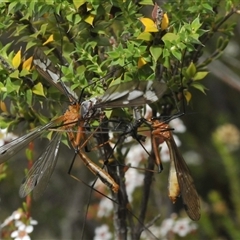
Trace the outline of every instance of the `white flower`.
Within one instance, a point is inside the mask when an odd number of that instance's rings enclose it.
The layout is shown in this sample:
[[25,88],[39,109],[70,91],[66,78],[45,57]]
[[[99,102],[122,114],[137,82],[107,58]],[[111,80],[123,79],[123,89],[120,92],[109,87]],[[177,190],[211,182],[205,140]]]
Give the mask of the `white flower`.
[[169,150],[167,144],[164,142],[165,143],[161,144],[161,149],[160,147],[161,151],[160,149],[160,154],[162,162],[169,162],[170,160]]
[[167,236],[167,235],[171,230],[172,232],[173,225],[174,227],[175,220],[172,218],[169,218],[165,219],[162,223],[160,227],[160,235],[163,237]]
[[[161,148],[159,149],[161,149],[160,154],[162,162],[169,162],[170,160],[170,156],[168,147],[166,143],[167,142],[165,142],[161,144]],[[176,135],[173,135],[175,142],[178,147],[182,144],[181,143],[179,139]]]
[[174,132],[181,133],[185,132],[186,130],[186,129],[185,125],[184,125],[182,120],[180,118],[176,118],[172,120],[169,125],[173,128],[174,128]]
[[29,235],[27,235],[33,231],[33,227],[32,225],[28,225],[28,226],[22,223],[22,224],[19,225],[18,229],[14,231],[11,233],[11,237],[15,239],[16,240],[29,240],[31,239]]
[[0,226],[0,229],[6,226],[11,223],[14,219],[12,215],[8,217],[7,217]]
[[20,219],[20,218],[22,214],[22,210],[20,209],[17,210],[12,213],[13,218],[16,220]]
[[112,233],[109,232],[109,227],[105,224],[101,226],[96,228],[95,231],[95,233],[94,240],[108,240],[112,239]]
[[37,221],[31,218],[30,219],[30,225],[37,225],[39,223]]
[[7,133],[4,139],[6,142],[9,142],[17,138],[17,136],[12,133]]
[[[141,237],[141,239],[147,240],[152,239],[159,238],[160,234],[160,230],[159,226],[153,225],[154,226],[150,226],[148,229],[148,231],[146,230],[143,231]],[[163,238],[160,239],[163,240]]]
[[178,148],[179,147],[181,146],[181,142],[178,137],[179,136],[177,136],[173,134],[173,137]]
[[[131,166],[138,167],[140,163],[142,160],[147,158],[148,156],[148,155],[141,145],[139,144],[132,146],[127,155],[126,165],[128,163],[132,164],[131,165]],[[149,146],[148,140],[144,145],[144,147],[148,150],[147,148],[149,147],[148,144]]]
[[2,228],[6,226],[11,223],[11,222],[15,220],[15,221],[19,219],[20,219],[20,218],[22,214],[22,210],[20,209],[19,209],[15,211],[10,215],[12,216],[7,217],[1,225],[0,224],[1,228]]
[[0,129],[0,146],[4,145],[4,144],[13,140],[17,138],[17,136],[12,133],[7,133],[7,128],[3,129]]
[[143,174],[138,172],[136,169],[130,168],[129,168],[125,174],[126,182],[126,189],[129,201],[130,203],[132,200],[132,195],[136,187],[142,186],[143,182],[144,176]]
[[15,227],[19,228],[20,226],[24,225],[25,227],[25,225],[22,221],[18,220],[16,220],[15,223]]
[[111,213],[113,209],[113,205],[112,201],[105,197],[103,197],[100,202],[99,205],[97,216],[101,218],[102,217],[108,217]]
[[177,220],[172,230],[173,232],[177,234],[181,237],[185,237],[186,235],[190,233],[197,228],[197,225],[193,223],[192,222],[189,218],[184,218]]

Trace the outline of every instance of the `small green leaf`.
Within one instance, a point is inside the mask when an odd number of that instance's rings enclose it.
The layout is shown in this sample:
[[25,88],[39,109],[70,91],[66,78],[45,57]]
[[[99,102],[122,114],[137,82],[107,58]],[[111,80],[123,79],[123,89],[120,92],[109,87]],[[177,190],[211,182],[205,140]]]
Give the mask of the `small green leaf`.
[[163,58],[169,57],[170,55],[170,51],[168,49],[164,48],[163,51]]
[[40,83],[38,83],[33,87],[32,92],[37,95],[44,96],[45,98],[45,96],[42,83],[38,82]]
[[196,72],[196,67],[194,63],[192,61],[186,71],[186,76],[187,74],[188,79],[191,79],[195,76]]
[[30,107],[32,104],[32,92],[29,88],[26,92],[27,105],[28,104]]
[[13,83],[9,78],[6,82],[6,87],[7,93],[16,92],[18,92],[20,88],[21,83],[20,80],[15,80]]
[[85,0],[73,0],[73,3],[76,9],[77,9],[81,6],[87,1]]
[[166,67],[168,69],[170,69],[171,64],[170,63],[170,58],[169,57],[165,57],[164,60],[163,64],[165,68]]
[[23,77],[29,75],[30,72],[28,71],[30,70],[24,69],[23,68],[19,75],[21,77]]
[[4,118],[3,121],[0,117],[0,124],[1,128],[8,128],[9,126],[9,122],[8,124]]
[[[23,208],[24,212],[28,212],[29,211],[28,207],[29,208],[26,202],[23,202]],[[18,210],[19,210],[19,209],[18,208]]]
[[34,114],[34,116],[35,114],[42,125],[47,124],[49,122],[49,118],[45,116],[42,115],[42,114],[35,111]]
[[137,38],[138,39],[146,41],[152,41],[153,39],[153,37],[151,33],[147,32],[142,32],[142,34],[141,32]]
[[[1,54],[7,52],[11,46],[13,42],[13,41],[9,42],[8,44],[4,45],[5,46],[1,48]],[[5,54],[2,56],[5,58],[7,58],[7,55]]]
[[8,13],[14,12],[16,11],[12,10],[18,3],[18,1],[14,2],[13,2],[8,5]]
[[165,34],[162,38],[162,39],[165,43],[165,41],[171,41],[169,42],[176,41],[179,39],[179,36],[173,33],[169,33]]
[[10,78],[14,78],[18,79],[19,77],[19,72],[20,71],[16,70],[9,75]]
[[203,93],[206,94],[205,92],[206,88],[205,89],[204,85],[203,85],[195,82],[191,84],[191,86],[199,90]]
[[152,0],[142,0],[139,2],[137,2],[141,5],[153,5],[153,4]]
[[202,6],[204,8],[212,12],[213,12],[212,6],[207,3],[203,3]]
[[155,61],[156,63],[157,61],[161,55],[163,50],[162,49],[161,47],[157,46],[151,46],[150,48],[150,52],[152,56]]
[[197,72],[193,78],[192,78],[194,81],[199,80],[201,80],[205,78],[208,73],[209,72]]
[[175,48],[172,52],[173,56],[175,56],[180,62],[182,58],[182,53],[176,49]]
[[217,40],[217,48],[221,48],[222,44],[223,46],[224,40],[222,36],[221,35]]
[[42,24],[41,27],[40,31],[44,36],[46,31],[47,30],[48,24],[49,23],[44,23],[46,24]]
[[26,156],[28,160],[32,160],[33,158],[33,151],[28,148],[27,148],[25,152]]
[[195,32],[200,28],[202,24],[200,23],[199,18],[198,16],[195,20],[194,18],[194,20],[191,24],[192,31]]

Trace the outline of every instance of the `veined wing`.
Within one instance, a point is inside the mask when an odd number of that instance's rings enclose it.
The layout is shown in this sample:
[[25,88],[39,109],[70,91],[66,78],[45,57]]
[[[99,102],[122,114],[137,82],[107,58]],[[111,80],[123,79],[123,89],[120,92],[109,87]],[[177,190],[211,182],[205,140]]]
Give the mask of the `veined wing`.
[[148,80],[150,81],[134,81],[126,82],[114,85],[108,88],[104,95],[100,97],[98,102],[93,107],[100,108],[108,108],[125,107],[123,106],[129,107],[140,106],[146,104],[150,104],[159,100],[167,89],[167,85],[161,82]]
[[59,122],[62,118],[63,117],[59,117],[59,118],[50,122],[44,126],[38,127],[36,128],[32,131],[28,133],[23,136],[16,139],[7,144],[0,147],[0,164],[4,163],[6,161],[18,152],[25,146],[38,137],[43,133],[43,131],[48,129],[51,127],[55,126],[57,122]]
[[33,62],[37,70],[49,83],[53,85],[62,93],[68,97],[71,102],[77,102],[77,98],[78,98],[75,92],[73,91],[61,81],[61,73],[52,63],[47,57],[44,53],[40,48],[36,48],[34,52],[34,57]]
[[46,149],[36,161],[33,165],[24,179],[19,191],[19,193],[20,197],[24,197],[27,195],[34,189],[34,193],[33,194],[35,199],[37,198],[43,193],[47,186],[55,167],[57,160],[59,151],[59,147],[61,142],[61,138],[62,134],[58,132],[57,132]]
[[178,183],[180,187],[181,196],[183,201],[183,203],[185,210],[188,215],[192,220],[196,221],[200,219],[200,202],[199,197],[192,178],[189,170],[180,152],[179,151],[177,146],[173,138],[173,136],[166,141],[170,152],[171,161],[174,161],[174,163],[176,171]]

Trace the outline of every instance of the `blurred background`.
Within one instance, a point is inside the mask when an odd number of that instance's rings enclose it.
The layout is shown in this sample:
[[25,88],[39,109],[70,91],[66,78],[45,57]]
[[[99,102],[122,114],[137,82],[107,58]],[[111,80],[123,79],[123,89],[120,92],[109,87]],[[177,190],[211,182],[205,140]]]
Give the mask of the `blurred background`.
[[[195,223],[188,221],[178,222],[187,217],[182,209],[181,198],[174,206],[167,197],[168,162],[164,163],[164,171],[154,177],[154,182],[148,210],[149,220],[160,214],[151,231],[161,239],[240,239],[239,229],[240,225],[240,166],[239,162],[240,150],[240,112],[239,108],[240,100],[240,22],[238,16],[234,16],[229,21],[237,22],[233,37],[220,58],[209,65],[210,74],[202,81],[207,90],[205,95],[199,91],[192,91],[192,99],[189,106],[186,106],[186,113],[181,118],[186,130],[181,133],[175,133],[181,142],[180,150],[189,167],[201,200],[201,219]],[[106,201],[104,196],[91,191],[91,188],[76,180],[67,174],[70,165],[74,155],[72,150],[63,145],[61,148],[58,163],[47,189],[41,198],[32,202],[31,213],[32,218],[38,221],[32,234],[32,239],[79,239],[84,225],[86,223],[83,239],[93,239],[96,234],[100,234],[97,239],[114,239],[112,233],[113,225],[112,221],[111,202]],[[0,218],[2,222],[22,205],[23,200],[18,195],[19,187],[24,176],[23,169],[27,166],[27,162],[24,150],[22,151],[10,161],[6,172],[8,176],[0,183]],[[88,184],[95,178],[77,158],[72,174]],[[48,140],[34,141],[34,158],[40,154],[48,144]],[[133,206],[137,208],[141,198],[141,188],[136,184],[133,188]],[[213,38],[206,46],[204,56],[208,56],[215,42]],[[98,189],[108,195],[108,190],[99,184]],[[134,175],[132,182],[143,180],[141,176]],[[103,205],[103,213],[99,214],[101,200]],[[97,153],[93,152],[91,157],[96,159]],[[174,230],[173,225],[177,228],[176,223],[180,224],[178,230]],[[143,238],[150,239],[149,235],[144,233]],[[186,231],[182,233],[179,229],[183,229]]]

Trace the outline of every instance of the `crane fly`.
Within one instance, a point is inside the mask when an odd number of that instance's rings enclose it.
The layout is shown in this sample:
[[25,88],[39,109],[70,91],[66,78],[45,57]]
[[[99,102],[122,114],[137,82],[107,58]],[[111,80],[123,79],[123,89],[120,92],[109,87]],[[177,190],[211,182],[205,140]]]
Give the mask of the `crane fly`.
[[[169,191],[169,197],[173,203],[175,203],[180,194],[183,201],[183,205],[185,210],[187,214],[192,220],[196,221],[200,219],[200,200],[188,167],[181,154],[174,140],[173,136],[171,132],[168,124],[152,118],[152,127],[153,145],[156,144],[156,140],[160,139],[161,142],[165,141],[168,147],[170,155],[170,166],[169,181],[169,185],[168,189]],[[154,148],[155,157],[160,159],[159,152]]]
[[[70,104],[64,114],[48,123],[44,126],[37,128],[25,135],[16,139],[0,148],[0,164],[3,163],[13,156],[25,146],[35,139],[41,136],[43,132],[61,124],[60,128],[66,132],[70,143],[80,157],[91,172],[96,175],[116,193],[119,187],[108,173],[91,161],[82,149],[86,144],[86,123],[99,116],[105,108],[131,107],[140,106],[147,103],[151,103],[155,102],[162,97],[167,88],[165,83],[154,81],[134,81],[122,83],[109,87],[103,96],[93,98],[82,103],[76,98],[76,94],[61,81],[61,72],[57,69],[40,49],[36,47],[34,54],[33,63],[39,73],[68,97]],[[55,167],[58,156],[60,143],[62,135],[60,132],[56,132],[46,149],[33,165],[29,171],[20,188],[20,196],[24,197],[29,194],[32,190],[36,189],[33,194],[37,198],[45,190]],[[74,128],[77,129],[76,134],[72,133]]]

